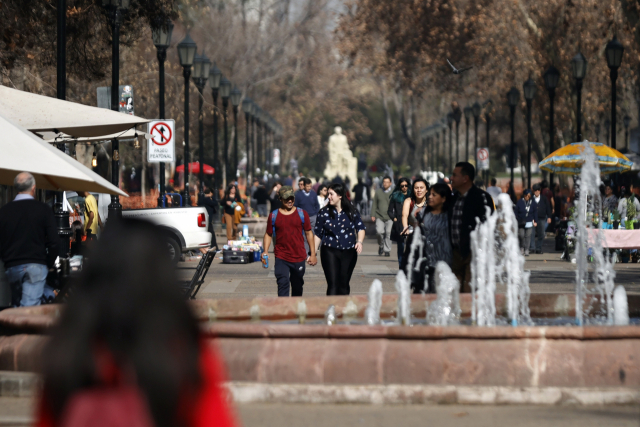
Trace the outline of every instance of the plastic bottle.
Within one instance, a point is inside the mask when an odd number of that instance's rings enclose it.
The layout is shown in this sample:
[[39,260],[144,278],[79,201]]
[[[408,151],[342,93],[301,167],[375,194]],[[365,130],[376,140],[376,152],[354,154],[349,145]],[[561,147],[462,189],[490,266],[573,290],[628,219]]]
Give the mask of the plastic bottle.
[[628,217],[624,217],[620,222],[619,229],[625,229],[625,225],[627,218]]
[[247,224],[243,225],[243,235],[244,237],[248,237],[249,235],[249,228]]

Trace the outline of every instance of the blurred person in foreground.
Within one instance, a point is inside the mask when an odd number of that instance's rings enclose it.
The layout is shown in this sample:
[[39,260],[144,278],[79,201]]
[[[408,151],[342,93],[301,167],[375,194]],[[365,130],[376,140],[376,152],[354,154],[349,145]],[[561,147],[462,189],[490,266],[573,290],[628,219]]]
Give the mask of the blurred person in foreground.
[[139,220],[123,219],[110,225],[94,248],[92,259],[88,261],[51,337],[43,351],[43,386],[35,425],[39,427],[69,426],[196,427],[237,425],[221,385],[225,378],[217,354],[201,333],[195,318],[179,290],[173,265],[168,260],[161,234],[155,226]]

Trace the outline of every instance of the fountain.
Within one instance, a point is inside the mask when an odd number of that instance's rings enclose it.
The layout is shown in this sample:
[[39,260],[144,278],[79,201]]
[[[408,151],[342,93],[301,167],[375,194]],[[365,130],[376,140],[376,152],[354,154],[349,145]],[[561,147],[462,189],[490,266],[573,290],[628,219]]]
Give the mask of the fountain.
[[436,300],[429,305],[427,311],[426,320],[429,325],[440,326],[454,325],[459,324],[461,309],[460,310],[459,296],[460,284],[448,265],[441,261],[436,264],[435,274],[436,278]]
[[[640,403],[640,378],[636,362],[640,349],[640,295],[627,295],[623,286],[614,287],[614,271],[609,254],[603,250],[602,234],[579,214],[577,254],[576,293],[529,294],[529,278],[517,241],[517,224],[508,195],[497,197],[496,210],[472,234],[472,294],[459,294],[459,282],[445,263],[437,263],[435,273],[436,294],[411,294],[410,285],[415,272],[422,268],[420,238],[413,241],[407,276],[400,270],[395,279],[396,294],[383,294],[382,283],[375,279],[367,295],[331,296],[296,298],[244,298],[190,301],[205,336],[219,348],[226,365],[230,389],[237,400],[403,403],[503,403],[566,404]],[[38,371],[40,354],[50,327],[57,321],[59,305],[2,310],[0,314],[0,370]],[[586,148],[579,203],[580,213],[599,206],[599,172],[591,151]],[[587,251],[591,242],[594,263],[587,264]],[[507,289],[504,294],[496,292],[498,287]]]

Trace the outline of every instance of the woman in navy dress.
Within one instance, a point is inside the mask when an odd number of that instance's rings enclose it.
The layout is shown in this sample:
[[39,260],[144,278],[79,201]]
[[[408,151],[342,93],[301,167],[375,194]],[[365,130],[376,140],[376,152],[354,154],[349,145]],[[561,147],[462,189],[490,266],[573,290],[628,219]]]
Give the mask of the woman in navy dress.
[[327,295],[350,295],[350,280],[357,261],[357,255],[362,252],[362,245],[365,234],[365,226],[358,212],[345,195],[345,189],[342,184],[333,184],[329,187],[328,196],[329,204],[318,212],[315,228],[315,240],[316,248],[321,245],[320,253],[322,265],[327,282]]

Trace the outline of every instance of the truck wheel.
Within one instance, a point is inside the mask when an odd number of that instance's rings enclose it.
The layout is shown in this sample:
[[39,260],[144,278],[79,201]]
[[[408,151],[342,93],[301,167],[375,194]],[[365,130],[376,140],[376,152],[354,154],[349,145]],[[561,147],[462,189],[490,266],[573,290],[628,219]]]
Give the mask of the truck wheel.
[[172,237],[167,236],[166,239],[168,252],[170,261],[176,264],[180,260],[182,249],[179,243]]

